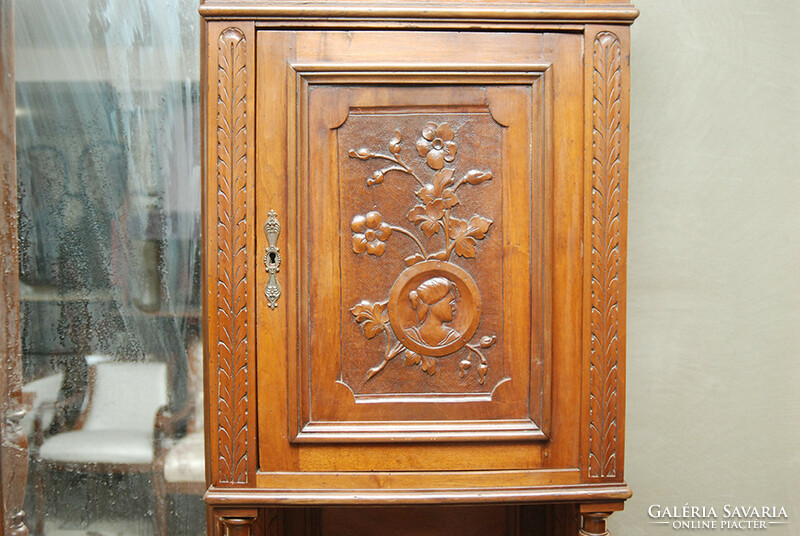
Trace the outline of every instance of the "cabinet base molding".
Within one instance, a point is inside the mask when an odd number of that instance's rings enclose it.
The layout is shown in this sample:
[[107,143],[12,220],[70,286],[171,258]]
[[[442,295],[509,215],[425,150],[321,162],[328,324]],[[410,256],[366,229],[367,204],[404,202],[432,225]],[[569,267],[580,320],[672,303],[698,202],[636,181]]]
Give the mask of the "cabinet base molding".
[[207,504],[216,506],[235,505],[305,506],[316,505],[341,506],[446,504],[451,505],[494,503],[540,503],[624,501],[632,495],[630,488],[625,485],[581,485],[556,487],[445,489],[426,490],[352,489],[309,489],[305,490],[291,489],[242,488],[230,489],[211,487],[205,495]]

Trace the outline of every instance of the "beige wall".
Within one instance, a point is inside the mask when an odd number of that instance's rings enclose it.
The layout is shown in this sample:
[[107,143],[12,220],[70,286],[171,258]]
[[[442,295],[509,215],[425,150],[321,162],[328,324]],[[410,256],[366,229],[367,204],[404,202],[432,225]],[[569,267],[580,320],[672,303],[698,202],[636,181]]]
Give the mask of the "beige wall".
[[788,525],[774,526],[762,534],[800,534],[800,239],[800,2],[793,0],[637,0],[641,15],[633,27],[628,310],[628,374],[626,478],[635,492],[624,512],[611,517],[614,536],[715,533],[719,531],[679,531],[649,523],[647,511],[650,504],[715,506],[722,517],[722,505],[785,505],[790,517]]

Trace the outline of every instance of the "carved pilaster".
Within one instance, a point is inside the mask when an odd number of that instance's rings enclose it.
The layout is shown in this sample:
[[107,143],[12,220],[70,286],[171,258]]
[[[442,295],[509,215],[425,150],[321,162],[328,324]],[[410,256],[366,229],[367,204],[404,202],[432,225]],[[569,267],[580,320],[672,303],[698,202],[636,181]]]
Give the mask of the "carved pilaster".
[[590,323],[589,435],[588,478],[617,477],[617,433],[619,364],[621,348],[619,329],[621,240],[622,96],[622,48],[617,36],[609,32],[600,32],[594,40],[593,68],[592,137],[593,146],[591,200],[591,300]]
[[223,483],[248,483],[248,381],[247,358],[248,333],[247,318],[247,170],[247,97],[246,42],[244,34],[237,28],[227,28],[221,32],[218,43],[217,158],[217,247],[218,270],[217,293],[218,323],[218,405],[219,438],[218,442],[219,464],[217,481]]

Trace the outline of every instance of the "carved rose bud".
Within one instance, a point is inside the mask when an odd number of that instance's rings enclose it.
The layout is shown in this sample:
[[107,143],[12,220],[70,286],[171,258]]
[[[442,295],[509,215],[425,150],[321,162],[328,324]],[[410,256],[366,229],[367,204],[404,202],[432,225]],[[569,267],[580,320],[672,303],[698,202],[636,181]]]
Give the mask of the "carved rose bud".
[[484,384],[488,370],[488,365],[484,364],[480,364],[478,368],[479,382],[482,386]]
[[384,170],[376,170],[371,177],[367,179],[367,185],[370,186],[380,184],[384,181],[384,177],[385,175]]
[[357,150],[350,149],[347,154],[352,158],[357,158],[361,160],[367,160],[370,158],[371,154],[369,150],[365,148],[361,148]]
[[460,361],[459,365],[460,373],[460,377],[464,377],[466,373],[466,370],[470,368],[472,364],[468,359],[467,359]]
[[354,232],[352,244],[354,252],[358,254],[366,252],[373,255],[379,256],[383,254],[385,250],[385,242],[391,235],[392,231],[390,226],[382,221],[382,217],[377,211],[372,211],[364,215],[358,215],[354,217],[351,223],[351,228]]
[[466,174],[465,179],[469,184],[476,185],[486,181],[491,180],[493,176],[490,171],[484,172],[477,170],[471,170]]
[[395,130],[395,136],[390,140],[389,145],[390,152],[396,155],[401,152],[401,142],[402,138],[401,134],[399,130]]
[[496,341],[497,337],[494,335],[490,336],[483,336],[480,340],[480,346],[483,348],[487,348],[493,345]]

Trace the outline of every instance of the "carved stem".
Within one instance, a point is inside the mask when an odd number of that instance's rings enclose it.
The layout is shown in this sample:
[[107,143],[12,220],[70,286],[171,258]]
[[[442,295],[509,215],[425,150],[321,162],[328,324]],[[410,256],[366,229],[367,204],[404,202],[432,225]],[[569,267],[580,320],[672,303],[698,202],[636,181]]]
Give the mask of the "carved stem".
[[398,232],[407,236],[411,238],[417,245],[419,247],[423,257],[427,258],[427,254],[425,249],[423,245],[420,241],[414,234],[403,228],[395,226],[390,226],[391,230]]
[[390,360],[397,356],[401,351],[405,349],[403,345],[398,342],[392,349],[388,349],[383,361],[377,366],[372,368],[368,371],[367,376],[365,381],[369,381],[373,377],[382,370],[383,370]]
[[444,215],[445,219],[444,230],[446,246],[447,257],[446,261],[450,259],[455,242],[451,243],[449,232],[450,224],[450,209],[446,209]]
[[372,156],[370,157],[383,159],[394,163],[400,166],[402,170],[398,169],[398,171],[403,171],[408,174],[412,176],[418,183],[421,187],[425,186],[424,182],[420,179],[412,169],[398,158],[387,155],[376,153],[374,153],[369,155]]
[[477,347],[471,344],[467,344],[466,346],[472,351],[476,354],[477,354],[480,359],[481,364],[488,364],[488,362],[484,355],[480,350],[479,347]]

